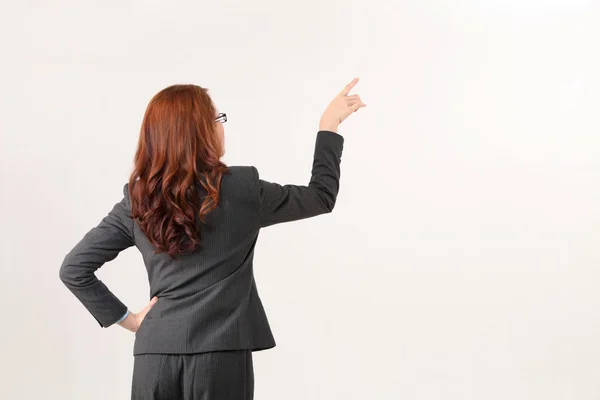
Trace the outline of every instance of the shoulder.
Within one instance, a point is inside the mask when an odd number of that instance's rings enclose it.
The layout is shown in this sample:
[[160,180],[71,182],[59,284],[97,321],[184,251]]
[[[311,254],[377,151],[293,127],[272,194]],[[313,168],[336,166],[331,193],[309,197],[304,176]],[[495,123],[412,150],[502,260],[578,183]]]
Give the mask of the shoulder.
[[254,184],[258,183],[258,170],[253,166],[242,166],[238,165],[236,166],[229,166],[229,173],[223,176],[227,176],[227,179],[233,182],[247,181]]
[[243,175],[250,176],[258,173],[258,172],[255,166],[249,165],[236,165],[234,166],[229,166],[230,174]]
[[123,197],[121,201],[121,203],[126,210],[131,210],[131,205],[129,189],[129,183],[125,183],[123,186],[122,191]]
[[258,186],[258,170],[253,166],[241,166],[229,166],[229,172],[223,175],[221,186],[224,194],[235,197],[255,197]]

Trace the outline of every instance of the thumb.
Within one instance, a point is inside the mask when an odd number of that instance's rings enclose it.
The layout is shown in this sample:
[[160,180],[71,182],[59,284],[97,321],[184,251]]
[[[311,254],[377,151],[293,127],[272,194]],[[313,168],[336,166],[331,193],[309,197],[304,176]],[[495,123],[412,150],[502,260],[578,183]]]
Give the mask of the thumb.
[[158,297],[154,296],[156,297],[153,297],[146,307],[139,313],[143,315],[144,315],[155,305],[158,300]]

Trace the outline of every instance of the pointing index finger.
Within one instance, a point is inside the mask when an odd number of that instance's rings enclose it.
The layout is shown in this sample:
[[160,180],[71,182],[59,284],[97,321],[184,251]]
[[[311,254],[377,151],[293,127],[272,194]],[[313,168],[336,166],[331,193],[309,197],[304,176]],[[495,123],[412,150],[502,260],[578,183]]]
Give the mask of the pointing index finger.
[[350,83],[346,85],[342,91],[339,93],[345,97],[356,84],[359,80],[358,76],[357,78],[356,76]]

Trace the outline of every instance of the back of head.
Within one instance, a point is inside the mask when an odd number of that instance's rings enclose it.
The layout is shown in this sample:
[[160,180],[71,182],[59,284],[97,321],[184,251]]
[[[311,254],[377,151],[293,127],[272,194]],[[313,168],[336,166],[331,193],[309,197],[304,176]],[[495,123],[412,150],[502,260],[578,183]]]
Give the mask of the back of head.
[[[218,205],[221,176],[228,171],[227,166],[220,161],[224,144],[215,123],[216,109],[206,89],[195,85],[174,85],[161,90],[150,100],[144,116],[134,163],[134,169],[129,180],[129,191],[133,216],[148,239],[156,248],[156,252],[164,252],[172,256],[193,250],[201,242],[194,222],[198,215],[203,222],[205,215]],[[200,187],[206,189],[206,196],[200,204]]]

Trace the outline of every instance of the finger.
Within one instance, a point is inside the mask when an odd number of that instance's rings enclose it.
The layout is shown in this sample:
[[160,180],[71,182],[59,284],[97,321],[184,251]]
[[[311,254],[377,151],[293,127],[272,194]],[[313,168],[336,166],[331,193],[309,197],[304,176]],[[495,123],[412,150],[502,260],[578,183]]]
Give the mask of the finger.
[[349,100],[355,100],[360,98],[358,94],[356,94],[352,95],[346,96],[346,99]]
[[357,104],[361,104],[362,106],[360,107],[363,107],[367,105],[365,104],[359,99],[359,100],[350,101],[348,104],[349,107],[351,107]]
[[155,305],[158,300],[158,297],[154,296],[148,304],[140,313],[143,313],[144,315]]
[[354,78],[350,83],[346,85],[342,91],[341,90],[340,95],[344,96],[348,95],[348,94],[350,91],[356,84],[359,80],[358,76],[357,78]]
[[354,104],[351,108],[352,112],[355,112],[360,108],[365,106],[364,103],[361,102],[359,103]]

